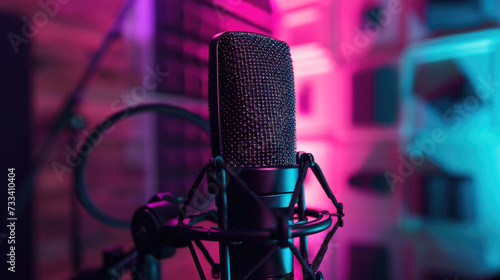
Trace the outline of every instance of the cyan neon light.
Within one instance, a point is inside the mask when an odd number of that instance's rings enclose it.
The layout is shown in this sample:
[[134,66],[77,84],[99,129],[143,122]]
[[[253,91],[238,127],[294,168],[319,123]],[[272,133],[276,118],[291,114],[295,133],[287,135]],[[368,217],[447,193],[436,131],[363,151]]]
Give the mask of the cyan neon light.
[[[435,269],[454,271],[458,274],[481,277],[500,272],[500,200],[500,32],[500,28],[430,40],[413,45],[405,51],[400,61],[400,91],[401,109],[400,132],[402,139],[402,151],[410,155],[418,151],[449,175],[470,177],[473,182],[469,208],[464,210],[473,212],[474,218],[468,222],[438,221],[427,220],[407,214],[402,220],[402,227],[421,234],[421,242],[426,242],[427,258],[423,261]],[[417,66],[447,60],[454,60],[456,66],[464,77],[470,82],[475,95],[455,101],[449,106],[458,113],[454,121],[447,121],[447,114],[435,109],[414,92]],[[444,141],[429,144],[437,128],[446,136]],[[423,142],[429,151],[424,153]],[[442,256],[434,258],[437,254]]]

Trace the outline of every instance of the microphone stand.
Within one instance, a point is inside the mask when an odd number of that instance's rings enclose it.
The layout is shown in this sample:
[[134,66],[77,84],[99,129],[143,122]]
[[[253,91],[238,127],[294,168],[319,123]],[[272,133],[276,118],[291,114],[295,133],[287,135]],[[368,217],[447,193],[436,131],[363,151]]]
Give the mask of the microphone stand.
[[[160,266],[154,261],[174,256],[176,248],[188,247],[201,280],[207,279],[192,243],[198,246],[212,268],[212,278],[227,280],[232,279],[228,255],[220,252],[220,263],[215,262],[201,241],[215,241],[221,243],[222,250],[226,250],[226,245],[247,242],[266,242],[273,241],[271,245],[248,266],[238,279],[248,279],[277,250],[288,247],[299,262],[305,279],[320,280],[324,278],[319,268],[324,258],[331,240],[338,228],[343,227],[344,212],[342,203],[338,202],[327,182],[320,167],[315,161],[313,155],[305,152],[297,152],[297,164],[298,172],[293,194],[287,207],[277,211],[268,207],[237,173],[224,162],[222,157],[211,158],[200,172],[185,199],[172,197],[170,193],[160,193],[151,198],[148,204],[139,208],[134,214],[130,227],[138,255],[133,258],[143,263],[132,269],[139,280],[144,274],[153,279],[161,275]],[[268,208],[277,220],[275,227],[249,230],[242,228],[226,229],[224,220],[227,216],[227,193],[228,176],[234,182],[233,188],[251,198],[262,207]],[[330,200],[336,211],[305,209],[304,189],[303,185],[309,168],[313,171],[326,196]],[[143,105],[130,110],[126,109],[111,116],[104,122],[113,124],[127,116],[147,111],[171,114],[186,118],[206,130],[205,121],[181,109],[167,105]],[[85,209],[97,219],[106,223],[122,225],[122,221],[108,217],[93,205],[85,190],[84,170],[87,154],[83,153],[80,165],[75,167],[75,182],[78,188],[76,193]],[[213,210],[188,214],[188,210],[205,175],[210,183],[217,184],[208,191],[216,196],[217,211]],[[326,236],[312,263],[308,261],[307,241],[305,237],[331,228],[332,223],[333,227]],[[205,221],[211,221],[220,227],[208,227],[198,224]],[[299,237],[301,245],[300,250],[289,240]],[[86,138],[88,142],[91,135],[99,135],[104,132],[97,128]],[[95,278],[75,278],[79,280]],[[333,225],[335,216],[337,220]],[[290,224],[294,220],[298,221]]]
[[[94,54],[91,59],[81,78],[69,96],[63,108],[54,122],[49,132],[48,136],[42,145],[38,153],[31,162],[26,178],[22,181],[18,203],[18,212],[22,213],[29,200],[34,187],[34,179],[42,165],[55,145],[60,134],[66,129],[69,134],[69,145],[76,150],[78,136],[84,125],[82,117],[76,113],[78,108],[83,98],[83,92],[93,74],[97,68],[102,57],[106,52],[113,41],[121,35],[121,28],[127,14],[134,5],[135,0],[127,0],[120,9],[110,29],[106,34],[103,41]],[[71,213],[72,220],[71,223],[73,268],[76,272],[79,269],[81,261],[81,244],[79,233],[79,221],[78,208],[72,195]]]
[[132,275],[131,279],[138,280],[161,280],[161,268],[160,264],[156,258],[149,254],[143,254],[134,249],[125,254],[120,247],[116,247],[103,250],[103,265],[98,269],[92,269],[80,272],[70,280],[114,280],[121,279],[125,272],[130,269]]
[[[216,279],[220,278],[220,265],[215,262],[206,248],[200,240],[190,240],[178,232],[179,204],[183,199],[174,197],[169,193],[159,193],[152,197],[147,204],[137,209],[132,219],[131,230],[135,248],[126,254],[118,247],[103,250],[103,262],[101,268],[78,272],[71,280],[113,280],[120,279],[127,270],[131,271],[133,280],[161,280],[162,274],[159,260],[170,258],[175,255],[177,248],[189,247],[190,252],[194,256],[193,260],[198,271],[202,270],[200,262],[196,255],[192,241],[201,251],[212,268],[212,276]],[[217,219],[215,211],[209,211],[197,217],[197,221],[210,221],[215,222]],[[204,275],[201,279],[205,280]]]

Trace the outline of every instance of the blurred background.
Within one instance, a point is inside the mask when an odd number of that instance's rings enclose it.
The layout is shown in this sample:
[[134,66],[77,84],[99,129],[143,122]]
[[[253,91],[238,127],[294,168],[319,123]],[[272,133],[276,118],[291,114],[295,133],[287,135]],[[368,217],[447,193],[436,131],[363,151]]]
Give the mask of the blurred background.
[[[291,47],[295,78],[298,149],[313,153],[337,197],[345,206],[345,226],[336,233],[321,267],[326,279],[350,280],[373,279],[445,280],[500,279],[500,70],[500,2],[495,0],[198,0],[137,0],[84,91],[82,102],[76,108],[84,123],[79,136],[82,140],[98,123],[119,110],[145,103],[175,104],[208,119],[207,93],[208,77],[208,42],[217,33],[231,30],[264,33],[287,42]],[[18,185],[27,171],[29,159],[38,152],[52,125],[121,7],[123,0],[1,0],[0,5],[1,50],[0,55],[2,154],[2,168],[15,166]],[[173,117],[148,113],[126,119],[115,126],[96,146],[87,164],[86,175],[89,193],[96,205],[112,217],[129,220],[135,210],[156,193],[168,191],[177,196],[185,196],[197,174],[210,157],[209,136],[193,124]],[[18,269],[13,279],[70,279],[76,272],[101,265],[102,249],[118,245],[127,250],[133,246],[130,232],[105,225],[88,215],[75,199],[69,133],[61,134],[37,175],[29,207],[19,215],[16,232]],[[164,279],[198,279],[188,248],[178,250],[175,256],[162,262]],[[310,173],[306,181],[306,200],[309,208],[333,209]],[[318,252],[324,233],[309,238],[311,256]],[[217,257],[217,243],[207,243],[209,250]],[[2,253],[7,252],[5,239],[1,239]],[[210,207],[211,201],[204,199],[201,207]],[[202,260],[204,269],[209,272],[209,265]]]

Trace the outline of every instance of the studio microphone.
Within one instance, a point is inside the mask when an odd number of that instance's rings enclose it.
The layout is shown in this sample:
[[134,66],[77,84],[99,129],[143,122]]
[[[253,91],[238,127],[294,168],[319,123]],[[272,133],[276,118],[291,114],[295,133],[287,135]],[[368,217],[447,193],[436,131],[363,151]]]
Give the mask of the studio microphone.
[[[249,231],[261,229],[276,228],[279,220],[275,217],[276,213],[284,213],[291,201],[299,171],[297,163],[295,125],[295,102],[294,79],[289,46],[285,43],[268,36],[245,32],[225,32],[217,35],[212,39],[209,49],[209,109],[212,157],[221,157],[224,161],[260,199],[264,203],[259,203],[235,184],[239,183],[229,179],[227,183],[227,197],[217,199],[216,205],[220,214],[221,207],[227,207],[227,218],[219,217],[219,228],[245,230]],[[222,272],[222,279],[243,279],[243,274],[252,269],[251,266],[275,244],[276,239],[259,242],[245,242],[221,243],[220,247],[221,259],[226,258],[230,269]],[[290,248],[283,246],[273,251],[248,279],[293,279],[293,255]],[[291,223],[291,217],[285,217],[286,221]],[[214,179],[217,175],[212,174],[209,178]]]
[[[296,152],[294,80],[289,45],[268,36],[245,32],[226,32],[214,36],[209,47],[209,125],[204,119],[181,108],[164,104],[143,105],[115,113],[96,127],[87,137],[77,153],[81,158],[80,164],[75,167],[75,189],[78,199],[89,213],[104,223],[123,228],[131,228],[135,249],[125,255],[116,256],[114,251],[105,255],[103,267],[98,272],[106,279],[114,279],[129,268],[137,279],[158,279],[162,276],[157,261],[175,255],[175,248],[188,247],[201,280],[207,279],[194,245],[199,248],[211,266],[213,279],[232,280],[251,279],[255,280],[294,279],[294,258],[301,264],[303,279],[314,280],[324,280],[323,274],[319,269],[331,240],[338,228],[343,226],[344,209],[331,190],[321,169],[311,153]],[[132,115],[151,111],[184,118],[210,134],[212,157],[200,172],[185,198],[174,198],[167,193],[156,194],[147,204],[137,210],[131,222],[110,217],[93,204],[86,189],[84,172],[86,160],[94,143],[93,139],[98,139],[114,124]],[[307,209],[305,205],[304,183],[308,170],[312,170],[322,189],[336,211]],[[215,196],[217,209],[201,212],[199,207],[191,208],[201,183],[206,174],[208,181],[207,190]],[[314,259],[310,263],[306,237],[329,229],[332,225]],[[214,260],[201,241],[218,241],[220,264]],[[300,251],[293,243],[294,238],[300,238]],[[207,227],[204,222],[218,223],[217,227]],[[337,221],[333,225],[332,217],[336,217]],[[85,152],[82,147],[90,147]]]

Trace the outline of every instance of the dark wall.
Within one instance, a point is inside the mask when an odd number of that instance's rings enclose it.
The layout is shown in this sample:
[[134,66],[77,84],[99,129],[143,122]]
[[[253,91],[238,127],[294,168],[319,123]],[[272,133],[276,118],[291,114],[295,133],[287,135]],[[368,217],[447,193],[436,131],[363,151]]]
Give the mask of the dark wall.
[[[15,245],[15,274],[7,270],[9,266],[6,262],[2,261],[0,272],[0,279],[34,279],[32,258],[34,254],[32,239],[32,222],[31,207],[25,208],[23,212],[16,211],[15,232],[15,244],[8,244],[8,240],[6,235],[10,235],[10,231],[6,225],[12,221],[7,221],[8,168],[15,168],[15,198],[20,197],[21,183],[26,174],[30,155],[30,110],[29,43],[16,37],[24,24],[20,19],[0,14],[0,173],[3,177],[0,195],[1,222],[0,235],[0,259],[4,260],[9,253],[11,246]],[[27,205],[32,205],[31,200]]]

